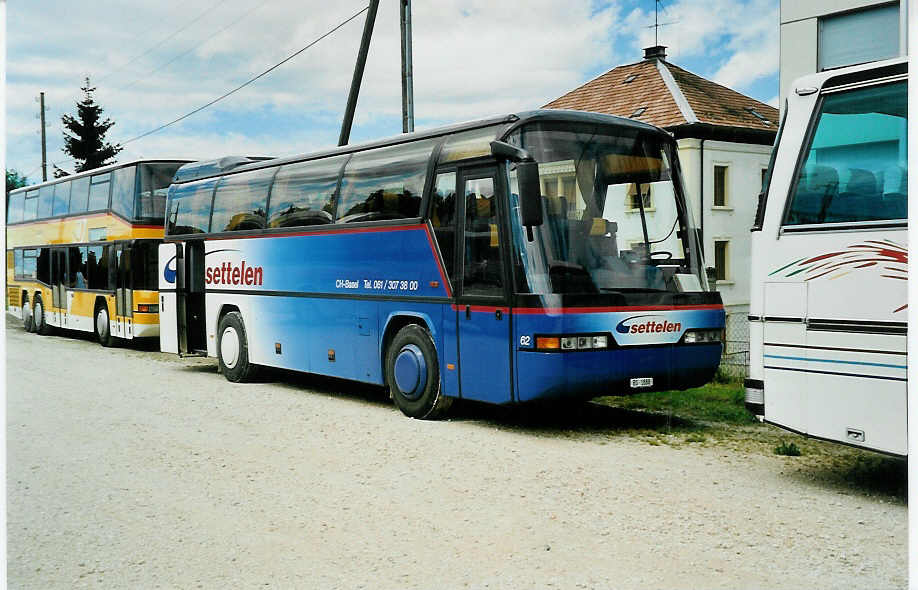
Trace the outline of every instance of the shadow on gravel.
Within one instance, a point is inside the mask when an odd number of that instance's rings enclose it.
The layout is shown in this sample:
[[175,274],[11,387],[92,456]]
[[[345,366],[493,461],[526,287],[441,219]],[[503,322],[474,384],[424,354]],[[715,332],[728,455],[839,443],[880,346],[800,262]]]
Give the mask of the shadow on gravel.
[[350,399],[361,402],[368,402],[374,405],[394,407],[385,389],[380,386],[323,376],[267,367],[262,367],[252,381],[259,383],[270,383],[284,387],[296,389],[308,394],[317,394],[344,399]]
[[788,464],[786,474],[793,479],[810,483],[815,482],[827,485],[846,493],[859,493],[873,496],[878,495],[894,497],[905,504],[907,497],[907,460],[877,454],[867,451],[853,450],[845,454],[821,460],[814,464],[803,460],[796,465]]

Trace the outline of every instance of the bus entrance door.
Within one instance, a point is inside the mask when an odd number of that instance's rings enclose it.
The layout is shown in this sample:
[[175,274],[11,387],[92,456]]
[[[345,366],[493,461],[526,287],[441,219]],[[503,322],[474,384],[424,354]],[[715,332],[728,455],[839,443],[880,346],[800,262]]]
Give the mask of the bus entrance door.
[[457,309],[459,348],[460,389],[462,398],[498,403],[512,402],[510,379],[510,316],[507,304],[501,243],[502,232],[496,188],[498,176],[495,168],[477,168],[463,172],[461,182],[463,230],[459,238],[462,245],[463,259]]
[[132,273],[131,254],[131,248],[130,243],[123,242],[114,244],[116,265],[115,282],[115,301],[116,307],[115,320],[112,327],[112,334],[117,337],[124,338],[132,338],[133,303],[131,271]]
[[66,327],[66,296],[64,284],[66,275],[67,253],[67,249],[56,248],[51,250],[51,285],[52,289],[51,324],[61,327]]
[[178,295],[177,290],[183,279],[184,274],[182,252],[182,245],[178,243],[165,243],[159,245],[158,262],[159,299],[160,343],[161,352],[179,353]]

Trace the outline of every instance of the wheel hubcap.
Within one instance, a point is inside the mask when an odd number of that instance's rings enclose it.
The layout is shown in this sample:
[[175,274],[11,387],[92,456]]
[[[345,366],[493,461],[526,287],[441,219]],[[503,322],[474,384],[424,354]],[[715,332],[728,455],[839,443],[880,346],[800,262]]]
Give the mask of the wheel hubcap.
[[104,309],[100,309],[99,313],[97,314],[96,321],[96,325],[97,333],[104,336],[108,331],[108,318],[107,313]]
[[223,363],[226,367],[231,369],[235,367],[238,360],[239,352],[239,340],[238,335],[235,329],[231,327],[227,327],[224,331],[221,337],[221,346],[220,350]]
[[43,319],[42,308],[41,302],[37,302],[35,305],[35,320],[36,326],[40,327],[41,323]]
[[426,388],[427,372],[426,362],[422,351],[415,344],[406,344],[399,352],[395,360],[394,373],[396,385],[402,394],[407,398],[413,400],[418,399]]
[[23,321],[25,325],[28,325],[31,315],[31,306],[27,301],[23,306]]

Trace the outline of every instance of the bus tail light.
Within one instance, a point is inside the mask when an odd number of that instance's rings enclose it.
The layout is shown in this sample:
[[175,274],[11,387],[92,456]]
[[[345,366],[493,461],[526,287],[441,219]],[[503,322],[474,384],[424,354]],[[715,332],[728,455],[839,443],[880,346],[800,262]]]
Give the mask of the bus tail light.
[[142,313],[158,313],[159,309],[159,304],[138,304],[136,311]]
[[720,329],[700,329],[698,330],[688,330],[684,335],[683,342],[687,344],[704,343],[719,343],[723,341],[723,337],[724,331]]

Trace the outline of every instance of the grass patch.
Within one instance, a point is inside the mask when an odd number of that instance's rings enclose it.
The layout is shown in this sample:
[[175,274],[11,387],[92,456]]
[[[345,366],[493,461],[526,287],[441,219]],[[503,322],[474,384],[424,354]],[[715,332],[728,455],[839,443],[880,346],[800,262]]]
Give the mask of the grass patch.
[[684,419],[745,425],[755,423],[755,417],[745,409],[743,387],[735,383],[711,383],[703,387],[680,391],[672,391],[649,393],[641,393],[624,396],[605,397],[594,400],[607,405],[634,410],[646,410],[679,416]]
[[774,453],[778,455],[789,456],[800,456],[801,452],[798,446],[793,442],[788,443],[782,440],[774,449]]

